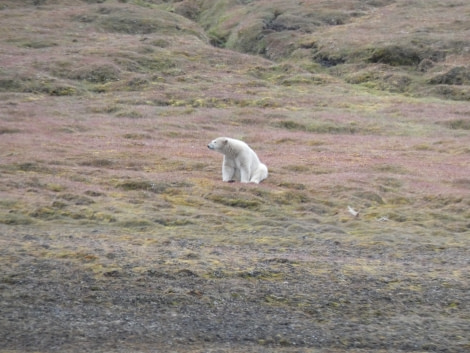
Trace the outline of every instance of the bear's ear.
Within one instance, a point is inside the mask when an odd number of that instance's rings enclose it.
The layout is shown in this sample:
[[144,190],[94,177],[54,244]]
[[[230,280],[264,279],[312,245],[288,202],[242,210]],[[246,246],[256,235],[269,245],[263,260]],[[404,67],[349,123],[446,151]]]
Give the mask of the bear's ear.
[[227,144],[228,143],[228,139],[226,137],[223,141],[223,144]]

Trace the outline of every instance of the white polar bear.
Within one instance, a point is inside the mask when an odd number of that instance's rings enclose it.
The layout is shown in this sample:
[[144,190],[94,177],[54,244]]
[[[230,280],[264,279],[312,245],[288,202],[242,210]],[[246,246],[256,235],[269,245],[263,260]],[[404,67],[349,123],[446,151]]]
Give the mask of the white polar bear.
[[259,183],[268,177],[268,170],[265,164],[261,163],[255,152],[244,142],[236,139],[225,137],[219,137],[208,144],[208,148],[223,154],[224,155],[222,169],[222,178],[224,182],[239,181],[246,183],[250,182],[255,183]]

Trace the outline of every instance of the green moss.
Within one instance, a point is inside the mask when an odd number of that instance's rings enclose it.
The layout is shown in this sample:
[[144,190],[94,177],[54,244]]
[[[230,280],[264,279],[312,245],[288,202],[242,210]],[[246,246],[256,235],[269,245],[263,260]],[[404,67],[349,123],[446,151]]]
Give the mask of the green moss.
[[437,75],[430,79],[428,83],[435,84],[458,85],[470,85],[470,69],[466,67],[458,67],[453,67],[447,72],[443,74]]
[[131,190],[144,190],[148,191],[152,190],[153,184],[151,181],[143,180],[131,180],[123,182],[117,184],[117,188],[118,187],[128,191]]
[[460,130],[470,130],[470,119],[454,119],[456,120],[452,120],[445,122],[445,125],[451,129]]
[[104,18],[100,21],[101,26],[105,29],[112,32],[124,33],[129,34],[148,34],[156,32],[163,27],[161,22],[157,18],[153,19],[147,18],[140,18],[137,16],[129,14],[128,16],[111,16]]
[[50,207],[41,207],[37,208],[29,214],[30,216],[35,218],[47,220],[54,219],[60,217],[60,213],[55,209]]
[[33,220],[29,217],[21,213],[11,212],[10,212],[6,214],[0,214],[0,223],[13,226],[16,225],[28,225],[33,223]]
[[226,195],[215,194],[207,196],[207,198],[212,201],[226,206],[244,208],[254,210],[259,208],[262,204],[260,200],[252,198],[248,198],[248,196],[244,197],[240,194],[239,197],[234,197],[234,195]]
[[190,219],[182,218],[175,218],[168,217],[164,218],[158,218],[153,221],[166,227],[177,227],[195,224]]
[[129,219],[124,221],[120,221],[116,222],[116,226],[126,228],[143,228],[152,226],[156,225],[154,223],[146,219],[141,219],[135,218],[133,219]]
[[372,201],[373,203],[380,204],[384,204],[384,201],[380,195],[374,192],[368,191],[358,191],[353,194],[354,196],[360,199],[368,201]]
[[436,86],[424,91],[424,94],[429,95],[433,95],[447,99],[459,101],[470,101],[470,90],[469,86],[464,85],[460,86],[452,85],[436,85]]
[[35,49],[39,49],[57,46],[58,44],[55,42],[44,39],[46,40],[39,40],[35,41],[33,40],[31,41],[27,41],[20,44],[21,47]]
[[412,47],[406,46],[393,45],[388,47],[378,48],[373,51],[371,56],[368,61],[372,63],[380,63],[389,65],[394,66],[417,66],[423,58],[421,56],[422,54],[416,49]]
[[185,182],[154,182],[146,180],[128,180],[130,181],[120,182],[116,185],[117,187],[128,191],[137,190],[142,190],[149,191],[160,194],[165,193],[175,194],[175,191],[171,190],[177,190],[180,188],[184,188],[191,187],[192,184]]
[[77,89],[75,87],[67,86],[56,86],[58,87],[54,87],[49,93],[50,95],[57,96],[67,96],[74,95],[78,93]]
[[386,164],[380,164],[375,166],[374,165],[373,169],[379,172],[387,173],[400,174],[407,174],[410,172],[402,166],[398,165]]
[[276,124],[278,126],[281,128],[283,128],[289,130],[297,130],[304,131],[307,129],[305,125],[296,122],[294,121],[288,120],[286,121],[281,121]]
[[63,194],[59,196],[62,199],[71,202],[76,205],[89,205],[94,203],[96,202],[92,199],[88,197],[80,195],[72,194],[70,194],[66,193],[68,194]]
[[[305,190],[306,188],[307,187],[303,184],[301,184],[293,182],[281,182],[279,185],[279,186],[284,187],[291,189],[300,190]],[[308,168],[305,170],[303,171],[309,170],[309,168]],[[288,169],[290,169],[289,167]]]
[[134,110],[129,110],[125,111],[121,111],[115,115],[118,117],[121,117],[133,119],[139,119],[144,117],[144,115],[138,111]]
[[86,166],[102,168],[110,168],[116,165],[114,161],[109,159],[100,158],[98,159],[93,159],[86,161],[80,163],[81,165]]
[[285,205],[297,204],[301,203],[305,203],[309,201],[309,198],[307,194],[303,192],[291,190],[287,190],[282,192],[273,194],[272,197],[273,201],[278,204]]
[[0,135],[7,134],[16,134],[21,132],[21,130],[19,129],[12,129],[5,127],[0,127]]
[[120,79],[120,70],[117,66],[110,63],[105,63],[101,64],[95,64],[79,68],[70,72],[67,78],[78,80],[85,80],[89,82],[94,83],[102,84],[108,82],[116,81]]

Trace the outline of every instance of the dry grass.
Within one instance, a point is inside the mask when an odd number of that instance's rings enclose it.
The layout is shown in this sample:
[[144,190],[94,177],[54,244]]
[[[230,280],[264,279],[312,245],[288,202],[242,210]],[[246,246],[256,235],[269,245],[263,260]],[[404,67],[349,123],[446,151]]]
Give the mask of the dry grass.
[[[466,71],[460,68],[467,52],[455,52],[455,42],[466,43],[468,31],[459,19],[469,7],[463,3],[382,1],[332,2],[304,1],[304,8],[284,1],[233,2],[85,1],[50,2],[4,1],[0,7],[0,77],[0,352],[76,352],[80,351],[133,352],[167,351],[190,352],[311,352],[461,352],[468,351],[470,194],[469,100],[446,100],[428,93],[433,87],[466,89]],[[270,177],[260,185],[221,182],[221,157],[207,150],[206,143],[221,134],[246,140],[269,167]],[[435,50],[449,53],[425,73],[405,63],[366,61],[386,54],[393,46],[427,52],[437,38]],[[268,23],[270,32],[263,33],[264,58],[214,47],[210,43],[258,53],[249,40],[255,29]],[[322,60],[340,59],[335,67],[321,68]],[[348,205],[360,212],[357,218],[348,213]],[[454,43],[448,39],[452,23]],[[419,35],[422,44],[411,43]]]

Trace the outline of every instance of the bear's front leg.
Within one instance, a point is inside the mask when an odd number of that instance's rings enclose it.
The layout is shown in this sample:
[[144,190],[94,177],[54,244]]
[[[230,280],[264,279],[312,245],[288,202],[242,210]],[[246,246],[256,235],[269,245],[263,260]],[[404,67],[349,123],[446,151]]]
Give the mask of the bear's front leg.
[[224,159],[222,166],[222,178],[224,182],[228,182],[233,181],[233,178],[236,170],[235,167],[235,165],[225,158]]

